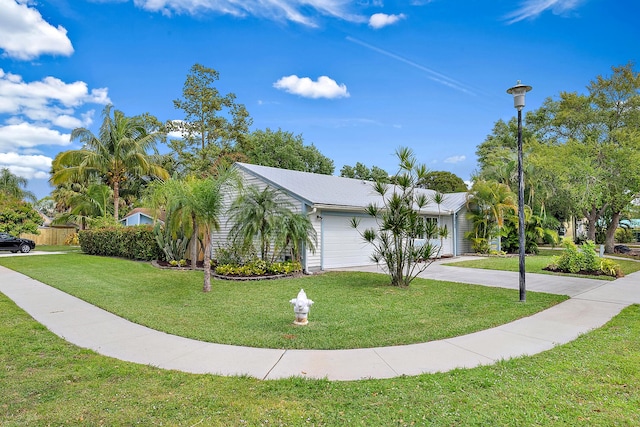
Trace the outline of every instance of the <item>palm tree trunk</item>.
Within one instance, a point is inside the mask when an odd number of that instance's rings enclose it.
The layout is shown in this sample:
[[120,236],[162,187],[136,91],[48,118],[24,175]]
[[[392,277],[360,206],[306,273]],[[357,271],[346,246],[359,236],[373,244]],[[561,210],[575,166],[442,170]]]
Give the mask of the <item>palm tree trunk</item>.
[[191,240],[190,256],[191,260],[191,269],[195,270],[197,268],[198,248],[197,241],[198,243],[198,233],[196,217],[195,213],[191,214],[193,232]]
[[113,187],[114,207],[114,218],[117,222],[119,219],[119,180],[115,179]]
[[204,259],[204,266],[203,264],[204,272],[204,277],[203,292],[211,292],[211,270],[210,266],[211,254],[211,242],[210,231],[206,230],[205,240]]

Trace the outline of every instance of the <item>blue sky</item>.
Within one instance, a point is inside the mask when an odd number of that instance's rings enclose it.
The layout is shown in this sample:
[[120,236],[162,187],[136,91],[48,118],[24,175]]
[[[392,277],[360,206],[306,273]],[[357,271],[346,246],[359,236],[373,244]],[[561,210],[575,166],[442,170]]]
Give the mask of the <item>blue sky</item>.
[[517,114],[507,89],[519,80],[534,87],[527,97],[525,111],[538,108],[546,97],[557,97],[561,91],[586,93],[586,85],[598,75],[611,75],[611,67],[637,61],[640,50],[640,3],[636,0],[474,0],[353,1],[327,0],[0,0],[0,165],[29,180],[29,189],[41,197],[49,194],[48,174],[52,158],[59,152],[80,147],[68,140],[72,128],[83,126],[97,132],[103,107],[109,102],[129,116],[148,112],[163,120],[184,118],[171,102],[180,96],[188,70],[195,62],[216,69],[220,75],[217,87],[223,95],[232,91],[247,108],[254,121],[252,129],[280,129],[298,134],[334,161],[337,175],[343,165],[358,162],[396,172],[395,148],[408,145],[430,169],[451,171],[467,181],[476,168],[475,150],[499,119],[507,120]]

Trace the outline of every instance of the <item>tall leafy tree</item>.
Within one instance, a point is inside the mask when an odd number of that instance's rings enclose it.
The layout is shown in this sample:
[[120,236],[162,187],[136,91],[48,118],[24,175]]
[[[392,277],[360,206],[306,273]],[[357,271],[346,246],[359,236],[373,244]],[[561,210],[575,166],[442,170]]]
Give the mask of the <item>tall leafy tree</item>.
[[177,157],[177,162],[182,173],[195,173],[202,176],[211,175],[217,166],[225,163],[224,158],[229,157],[231,162],[237,158],[236,145],[245,138],[252,121],[244,105],[237,103],[235,94],[229,93],[223,96],[215,86],[220,74],[214,69],[197,63],[192,66],[184,84],[182,98],[173,101],[175,108],[184,112],[184,119],[167,122],[167,129],[180,134],[182,138],[170,140],[169,144]]
[[0,192],[6,196],[20,200],[25,199],[34,202],[36,201],[36,196],[31,192],[26,190],[28,182],[26,178],[14,174],[7,168],[2,168],[0,171]]
[[563,188],[575,204],[576,210],[589,219],[589,239],[595,240],[596,227],[601,219],[608,218],[605,244],[607,252],[613,252],[614,236],[622,212],[640,192],[640,169],[632,165],[640,164],[640,73],[636,72],[631,62],[623,66],[612,67],[613,74],[607,77],[598,76],[587,86],[588,94],[562,92],[558,100],[547,99],[541,108],[527,117],[544,144],[555,149],[557,161],[549,165],[561,173]]
[[433,190],[442,193],[466,192],[468,189],[466,184],[463,179],[452,173],[447,171],[429,171],[426,175],[424,180],[420,184],[421,187]]
[[9,233],[17,236],[23,233],[28,233],[39,234],[38,227],[44,222],[39,213],[33,208],[32,204],[19,199],[19,198],[0,192],[0,231]]
[[112,105],[107,105],[103,112],[103,120],[97,137],[87,128],[77,128],[72,131],[71,139],[80,141],[83,145],[81,149],[66,151],[57,155],[52,164],[53,173],[50,182],[55,185],[78,182],[87,184],[96,180],[101,180],[113,190],[113,215],[115,220],[119,220],[120,189],[123,184],[134,177],[146,176],[156,178],[165,179],[169,176],[164,169],[151,161],[150,152],[155,150],[156,142],[163,134],[159,132],[149,133],[147,123],[139,118],[126,116],[120,110],[114,110],[112,115]]
[[366,181],[377,181],[385,183],[389,183],[391,180],[389,174],[383,169],[377,166],[372,166],[371,169],[358,161],[354,166],[344,165],[341,169],[340,176],[349,178],[365,180]]
[[238,146],[238,150],[244,155],[249,163],[292,170],[323,174],[332,174],[334,170],[334,165],[332,160],[325,156],[313,145],[305,145],[302,136],[281,130],[273,131],[268,128],[264,130],[257,130],[253,132]]

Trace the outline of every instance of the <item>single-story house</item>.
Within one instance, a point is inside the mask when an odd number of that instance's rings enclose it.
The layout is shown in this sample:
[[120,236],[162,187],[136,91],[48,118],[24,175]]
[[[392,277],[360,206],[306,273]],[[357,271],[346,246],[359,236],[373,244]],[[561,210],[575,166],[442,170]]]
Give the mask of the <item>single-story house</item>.
[[[119,221],[122,225],[127,226],[148,225],[152,225],[155,223],[152,210],[145,208],[135,208]],[[159,218],[158,221],[163,222]]]
[[[262,188],[269,186],[280,190],[298,211],[309,216],[317,234],[317,242],[315,254],[306,249],[302,261],[304,270],[308,272],[372,264],[371,256],[372,248],[351,225],[351,218],[356,217],[360,219],[360,229],[376,227],[375,219],[366,214],[364,210],[371,203],[383,204],[380,195],[374,192],[373,182],[335,176],[303,172],[236,162],[235,166],[242,176],[245,186],[252,185]],[[441,227],[446,225],[450,235],[443,241],[440,256],[456,256],[470,251],[470,242],[464,239],[464,233],[472,228],[466,217],[466,192],[445,194],[444,202],[439,206],[432,202],[423,211],[425,217],[437,221],[440,217]],[[215,248],[216,244],[225,245],[229,230],[234,222],[224,215],[220,221],[221,230],[213,235]],[[428,197],[432,198],[436,191],[419,189]],[[231,202],[236,195],[228,195],[227,203]],[[438,238],[434,243],[441,244]]]

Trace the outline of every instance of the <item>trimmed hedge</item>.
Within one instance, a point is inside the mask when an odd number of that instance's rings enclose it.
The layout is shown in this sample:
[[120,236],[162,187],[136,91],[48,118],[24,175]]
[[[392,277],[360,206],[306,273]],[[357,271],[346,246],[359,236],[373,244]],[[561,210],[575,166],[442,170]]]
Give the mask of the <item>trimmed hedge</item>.
[[152,227],[148,225],[125,227],[114,227],[80,231],[78,235],[80,244],[82,251],[88,254],[96,255],[120,257],[137,260],[149,260],[162,259],[163,254],[156,241],[154,232]]

